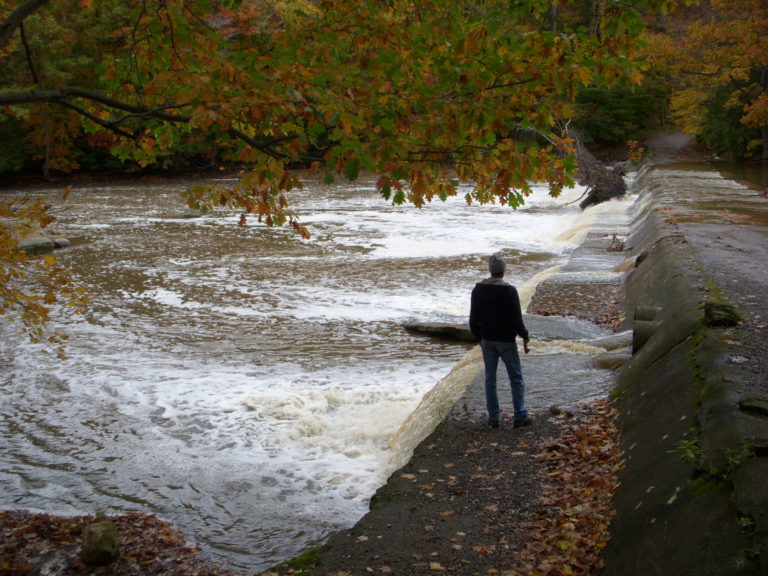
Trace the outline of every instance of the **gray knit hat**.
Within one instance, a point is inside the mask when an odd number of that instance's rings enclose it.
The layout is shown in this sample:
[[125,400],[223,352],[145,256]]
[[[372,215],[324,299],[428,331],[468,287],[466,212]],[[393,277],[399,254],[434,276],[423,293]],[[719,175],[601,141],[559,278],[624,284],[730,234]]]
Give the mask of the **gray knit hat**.
[[492,276],[504,275],[506,267],[506,264],[503,258],[497,254],[493,254],[489,259],[488,263],[489,267],[489,271]]

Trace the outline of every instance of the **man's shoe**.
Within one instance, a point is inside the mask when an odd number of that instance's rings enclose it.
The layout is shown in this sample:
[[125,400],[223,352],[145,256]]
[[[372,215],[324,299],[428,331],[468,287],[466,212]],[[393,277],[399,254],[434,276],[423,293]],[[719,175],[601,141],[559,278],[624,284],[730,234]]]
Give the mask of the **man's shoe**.
[[488,425],[492,428],[499,428],[499,426],[500,424],[498,419],[489,419],[488,421]]
[[526,416],[525,418],[521,419],[515,419],[513,424],[513,428],[520,428],[531,425],[532,424],[532,420],[530,417]]

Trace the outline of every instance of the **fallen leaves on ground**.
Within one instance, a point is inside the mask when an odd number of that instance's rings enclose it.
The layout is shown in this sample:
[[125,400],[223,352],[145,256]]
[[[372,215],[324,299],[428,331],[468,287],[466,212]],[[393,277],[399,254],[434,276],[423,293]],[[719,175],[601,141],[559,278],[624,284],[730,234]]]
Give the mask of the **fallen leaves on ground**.
[[561,282],[546,282],[538,285],[536,291],[528,308],[528,313],[545,316],[573,316],[609,328],[614,331],[618,330],[622,321],[619,311],[619,303],[621,299],[621,287],[619,282],[591,282],[583,283]]
[[545,482],[542,488],[542,509],[534,520],[523,524],[526,530],[525,545],[519,556],[522,571],[511,573],[541,576],[555,576],[575,574],[598,574],[602,565],[600,553],[609,539],[608,526],[614,514],[611,499],[617,484],[617,474],[623,464],[618,442],[618,433],[613,422],[615,414],[607,400],[600,400],[592,405],[592,414],[588,419],[568,428],[560,438],[544,446],[539,457],[544,464]]
[[120,533],[120,557],[106,567],[85,566],[79,557],[83,528],[95,518],[91,516],[63,517],[20,510],[0,511],[0,576],[7,576],[70,576],[87,574],[93,576],[235,576],[234,572],[213,563],[196,547],[189,544],[183,533],[172,525],[148,514],[134,513],[110,517]]

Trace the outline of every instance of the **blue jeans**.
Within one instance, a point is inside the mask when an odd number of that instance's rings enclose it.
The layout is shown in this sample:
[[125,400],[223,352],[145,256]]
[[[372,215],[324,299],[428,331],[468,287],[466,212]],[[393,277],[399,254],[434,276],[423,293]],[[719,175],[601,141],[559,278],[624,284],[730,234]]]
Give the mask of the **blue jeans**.
[[516,342],[508,342],[494,341],[482,339],[481,344],[485,368],[485,389],[487,408],[489,419],[499,420],[500,409],[497,391],[497,371],[499,357],[504,363],[509,377],[513,402],[515,420],[523,420],[527,415],[524,398],[525,392],[525,383],[522,375],[521,364]]

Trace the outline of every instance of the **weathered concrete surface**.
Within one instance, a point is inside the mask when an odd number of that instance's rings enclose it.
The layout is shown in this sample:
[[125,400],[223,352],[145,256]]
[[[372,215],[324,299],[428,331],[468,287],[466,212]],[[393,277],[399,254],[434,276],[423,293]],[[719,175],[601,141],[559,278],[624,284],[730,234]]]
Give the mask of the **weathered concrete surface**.
[[[758,282],[765,294],[765,279],[755,272],[755,259],[744,255],[758,253],[768,244],[767,228],[752,220],[732,223],[732,228],[749,222],[749,239],[757,244],[730,245],[733,251],[701,257],[720,222],[697,214],[695,235],[687,226],[685,211],[675,209],[674,183],[665,171],[652,168],[644,178],[657,195],[627,242],[627,247],[637,258],[637,266],[625,279],[625,306],[627,311],[656,309],[654,320],[633,320],[633,314],[627,313],[626,325],[647,331],[631,359],[621,369],[615,394],[622,442],[626,461],[614,499],[617,514],[611,525],[611,540],[604,553],[605,575],[768,575],[768,413],[764,386],[754,382],[753,374],[763,368],[752,338],[764,338],[765,325],[759,304],[747,310],[752,313],[737,327],[707,325],[705,302],[729,302],[729,297]],[[736,282],[725,291],[716,280],[723,267]]]

